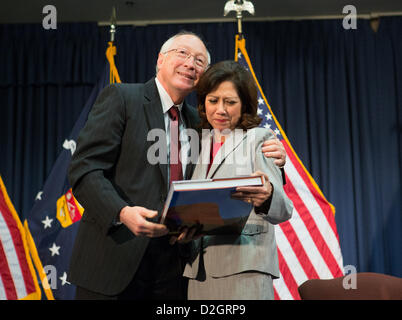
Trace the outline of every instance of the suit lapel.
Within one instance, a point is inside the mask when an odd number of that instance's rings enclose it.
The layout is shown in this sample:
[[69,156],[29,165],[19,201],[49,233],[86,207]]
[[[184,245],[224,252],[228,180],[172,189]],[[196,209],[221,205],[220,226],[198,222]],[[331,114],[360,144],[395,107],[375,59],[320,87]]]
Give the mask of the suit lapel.
[[200,155],[197,162],[197,166],[195,168],[193,175],[196,179],[203,179],[207,178],[207,173],[210,160],[210,152],[211,146],[212,136],[209,130],[204,130],[202,131],[201,142],[201,150]]
[[[182,121],[184,122],[186,130],[192,128],[192,124],[189,117],[188,110],[189,106],[187,105],[185,101],[184,100],[181,112],[182,117]],[[187,180],[191,179],[191,175],[194,168],[194,165],[190,163],[187,163],[186,166],[184,179]]]
[[234,162],[235,160],[234,155],[234,151],[243,141],[246,136],[243,130],[232,130],[230,134],[226,138],[224,143],[218,151],[214,158],[213,162],[206,178],[213,178],[217,171],[220,167],[225,161],[229,161]]
[[[149,130],[156,129],[161,129],[166,133],[165,127],[163,111],[160,97],[154,79],[153,79],[145,83],[143,110],[145,115]],[[168,180],[167,176],[168,170],[167,163],[159,163],[159,166],[166,186],[167,186]],[[165,147],[167,150],[167,145]],[[163,140],[166,141],[166,139]]]
[[192,128],[193,124],[192,124],[189,116],[189,112],[188,108],[190,108],[187,104],[185,100],[183,103],[183,106],[181,112],[183,118],[182,120],[184,121],[186,128]]

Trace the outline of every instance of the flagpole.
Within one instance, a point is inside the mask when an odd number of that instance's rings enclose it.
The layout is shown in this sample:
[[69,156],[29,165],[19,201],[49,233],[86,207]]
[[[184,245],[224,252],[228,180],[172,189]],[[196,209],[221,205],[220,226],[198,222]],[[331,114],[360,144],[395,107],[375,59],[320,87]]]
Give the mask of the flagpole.
[[112,8],[112,14],[110,20],[110,42],[112,42],[113,43],[115,39],[116,27],[116,9],[114,5]]

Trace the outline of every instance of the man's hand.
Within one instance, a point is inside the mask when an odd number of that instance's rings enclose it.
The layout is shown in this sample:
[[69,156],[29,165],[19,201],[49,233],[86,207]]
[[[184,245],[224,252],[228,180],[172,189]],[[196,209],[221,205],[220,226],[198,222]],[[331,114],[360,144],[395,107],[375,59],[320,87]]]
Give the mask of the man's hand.
[[275,138],[276,139],[265,140],[262,146],[262,152],[264,153],[265,157],[270,158],[270,157],[275,158],[274,163],[280,168],[281,168],[285,165],[286,161],[286,152],[284,147],[282,144],[279,139]]
[[157,216],[157,211],[150,210],[143,207],[139,207],[137,206],[133,207],[125,206],[120,212],[120,221],[125,225],[137,236],[155,237],[159,237],[167,234],[168,230],[166,226],[162,224],[154,223],[145,219],[148,218],[153,218]]
[[202,233],[197,233],[197,228],[195,227],[190,228],[186,227],[184,227],[181,231],[181,233],[177,236],[172,236],[169,241],[170,244],[172,245],[177,242],[183,244],[183,243],[187,243],[193,240],[199,239],[201,237],[205,235]]

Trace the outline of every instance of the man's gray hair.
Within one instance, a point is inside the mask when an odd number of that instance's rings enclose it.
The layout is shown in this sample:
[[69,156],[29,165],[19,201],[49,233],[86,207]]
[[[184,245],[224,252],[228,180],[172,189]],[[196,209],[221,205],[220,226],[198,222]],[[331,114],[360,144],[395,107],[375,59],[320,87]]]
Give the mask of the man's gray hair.
[[[190,31],[180,31],[180,32],[174,35],[164,42],[164,43],[161,48],[159,53],[164,53],[170,50],[171,47],[173,42],[177,37],[185,35],[191,35],[196,37],[200,39],[204,44],[205,45],[204,41],[200,38],[200,36]],[[211,58],[208,49],[206,49],[207,53],[208,66],[211,62]],[[156,63],[156,75],[158,72],[158,67]]]

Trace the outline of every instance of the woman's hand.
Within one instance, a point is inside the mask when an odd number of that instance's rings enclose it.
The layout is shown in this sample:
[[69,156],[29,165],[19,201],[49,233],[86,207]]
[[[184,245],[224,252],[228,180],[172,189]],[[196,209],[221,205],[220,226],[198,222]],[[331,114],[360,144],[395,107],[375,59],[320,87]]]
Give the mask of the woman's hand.
[[246,201],[244,202],[252,203],[253,207],[258,207],[262,205],[272,194],[273,189],[268,177],[266,174],[260,171],[255,171],[252,175],[256,176],[257,175],[263,175],[265,178],[265,184],[260,187],[253,186],[247,187],[237,187],[236,192],[232,194],[232,197],[236,199]]

